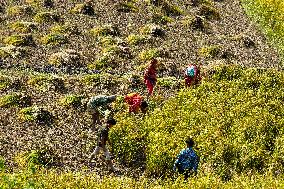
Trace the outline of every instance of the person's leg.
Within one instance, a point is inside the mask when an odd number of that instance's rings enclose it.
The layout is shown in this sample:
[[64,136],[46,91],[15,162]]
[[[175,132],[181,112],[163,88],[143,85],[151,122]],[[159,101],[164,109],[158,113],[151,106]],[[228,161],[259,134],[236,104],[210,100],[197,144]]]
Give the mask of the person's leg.
[[98,127],[101,123],[99,118],[99,114],[98,110],[94,110],[92,113],[92,128],[96,130],[97,128],[98,130]]
[[103,147],[104,155],[105,155],[108,166],[111,170],[115,172],[116,170],[116,169],[113,164],[110,157],[110,154],[107,148],[105,147]]
[[101,147],[97,146],[96,147],[92,154],[91,154],[89,159],[91,160],[98,155],[101,149]]

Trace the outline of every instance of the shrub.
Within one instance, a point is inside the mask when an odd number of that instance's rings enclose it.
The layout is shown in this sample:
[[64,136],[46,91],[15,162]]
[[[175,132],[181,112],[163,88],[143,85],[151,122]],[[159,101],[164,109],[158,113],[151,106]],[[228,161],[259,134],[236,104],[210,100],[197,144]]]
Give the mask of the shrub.
[[162,53],[160,53],[162,52],[158,49],[153,48],[155,49],[143,50],[144,51],[140,52],[139,57],[141,60],[150,60],[154,58],[160,57]]
[[21,47],[17,47],[12,45],[7,45],[9,46],[1,47],[0,48],[0,57],[3,58],[11,57],[14,58],[22,57],[24,56],[26,51],[25,49]]
[[42,38],[41,40],[43,44],[48,45],[55,45],[64,44],[68,42],[67,37],[65,35],[56,33],[52,33],[50,34],[49,34],[43,37]]
[[143,43],[147,41],[148,37],[145,35],[140,35],[130,34],[127,38],[127,42],[132,45],[135,45]]
[[12,84],[12,82],[10,78],[6,76],[0,75],[0,90],[5,90],[11,86]]
[[12,35],[8,37],[5,38],[4,41],[5,44],[16,46],[28,46],[33,44],[33,40],[32,35],[28,34],[21,34],[17,35]]
[[26,95],[16,94],[9,94],[11,95],[6,95],[0,98],[0,107],[5,108],[7,108],[17,106],[23,107],[31,105],[31,97]]
[[119,35],[119,31],[117,27],[112,25],[103,25],[105,26],[97,27],[95,28],[90,31],[91,33],[92,34],[97,37],[100,36],[106,36],[110,35],[113,36],[117,36]]
[[145,35],[152,35],[156,37],[157,37],[165,35],[165,32],[160,26],[152,24],[149,24],[147,25],[142,28],[141,28],[140,32]]
[[116,10],[119,12],[126,12],[124,13],[134,12],[138,11],[138,9],[134,4],[134,3],[130,1],[128,2],[119,2],[115,4]]
[[64,97],[65,98],[60,99],[60,104],[67,107],[73,107],[75,108],[81,106],[81,101],[83,98],[82,96],[72,95],[68,95]]
[[182,21],[182,24],[185,26],[190,27],[195,30],[199,30],[204,31],[207,25],[206,21],[202,17],[198,16],[192,17],[193,16],[189,16],[185,17]]
[[[283,92],[284,87],[283,82],[284,78],[284,74],[271,69],[270,70],[258,69],[245,69],[240,66],[234,66],[219,66],[215,67],[215,72],[210,78],[206,78],[200,85],[189,90],[185,89],[178,93],[176,97],[170,99],[164,104],[162,108],[157,108],[152,111],[150,115],[141,119],[126,115],[119,115],[117,119],[119,120],[117,125],[112,129],[111,140],[113,140],[115,148],[114,153],[118,157],[123,157],[122,162],[128,161],[122,152],[126,152],[131,149],[131,154],[127,153],[127,156],[138,154],[142,151],[146,158],[146,171],[149,175],[158,176],[168,176],[172,174],[173,163],[178,153],[185,145],[184,140],[187,136],[193,136],[196,143],[196,149],[202,160],[201,172],[209,168],[209,172],[217,174],[224,180],[230,180],[234,174],[253,172],[265,173],[264,172],[272,169],[283,170],[283,165],[274,163],[279,157],[279,155],[283,150],[279,141],[282,141],[283,127],[281,115],[284,115],[282,99],[284,99]],[[130,140],[138,136],[145,136],[138,140],[146,151],[140,149],[136,151],[138,143]]]
[[41,13],[37,13],[34,17],[34,20],[39,23],[46,23],[59,22],[60,18],[60,17],[57,13],[53,12],[39,12]]
[[200,15],[205,17],[207,19],[220,19],[220,14],[217,10],[217,9],[211,6],[207,5],[202,5],[199,12]]
[[170,23],[172,23],[174,20],[170,17],[165,15],[159,14],[155,14],[151,17],[153,18],[151,19],[153,23],[160,24],[165,24],[163,25]]
[[82,66],[81,61],[81,55],[77,52],[76,51],[71,49],[68,49],[61,52],[55,53],[50,56],[48,60],[49,64],[54,65],[58,67],[62,67],[60,66],[67,67],[80,67]]
[[47,124],[49,125],[53,123],[53,118],[54,118],[52,114],[48,111],[42,108],[35,106],[31,107],[29,107],[21,109],[18,114],[20,120],[26,122],[35,122],[39,124]]
[[28,15],[32,15],[33,13],[33,9],[29,6],[25,6],[25,5],[23,6],[13,6],[8,8],[7,11],[8,15],[15,16],[19,16],[19,15],[23,16]]
[[157,82],[157,86],[159,86],[169,88],[173,88],[178,86],[179,84],[179,80],[177,78],[173,77],[168,77],[164,78],[158,78]]
[[10,27],[15,31],[22,33],[28,33],[33,31],[37,29],[36,24],[37,23],[29,22],[24,22],[19,21],[12,23]]
[[78,14],[82,14],[89,15],[91,16],[95,14],[94,10],[91,4],[92,3],[83,3],[81,4],[76,4],[74,8],[71,11],[71,13]]
[[71,24],[67,24],[61,25],[57,24],[53,26],[50,29],[51,33],[62,34],[69,34],[67,35],[78,34],[79,32],[77,26]]
[[31,6],[40,7],[42,6],[48,8],[52,8],[54,4],[53,0],[26,0],[26,3],[33,5]]
[[100,81],[100,74],[93,74],[91,75],[85,75],[85,76],[81,78],[81,82],[82,82],[87,85],[90,85],[95,84],[95,85],[99,83]]
[[200,56],[207,58],[215,58],[220,52],[220,47],[215,45],[216,46],[208,46],[200,48],[198,52]]

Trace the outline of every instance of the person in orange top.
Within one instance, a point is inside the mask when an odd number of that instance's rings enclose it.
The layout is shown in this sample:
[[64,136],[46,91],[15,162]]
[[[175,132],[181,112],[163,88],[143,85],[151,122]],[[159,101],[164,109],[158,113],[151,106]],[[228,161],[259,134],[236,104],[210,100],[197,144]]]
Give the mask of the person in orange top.
[[142,113],[146,113],[148,105],[146,101],[144,101],[142,96],[141,96],[137,93],[132,93],[127,95],[126,95],[124,99],[125,101],[129,106],[129,113],[134,112],[134,113],[138,113],[139,109],[141,109]]
[[189,87],[196,84],[201,80],[200,71],[199,67],[194,64],[190,64],[190,66],[189,64],[185,70],[184,76],[185,78],[185,86],[188,87]]
[[151,94],[152,95],[155,84],[156,86],[157,78],[156,74],[157,70],[157,66],[158,62],[157,59],[152,59],[149,65],[145,71],[144,74],[144,82],[146,85],[148,92],[148,98]]

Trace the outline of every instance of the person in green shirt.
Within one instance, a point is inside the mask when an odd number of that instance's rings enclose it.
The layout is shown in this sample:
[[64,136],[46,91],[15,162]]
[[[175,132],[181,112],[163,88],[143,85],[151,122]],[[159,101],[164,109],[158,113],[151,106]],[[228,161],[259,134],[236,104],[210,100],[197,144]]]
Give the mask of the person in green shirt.
[[111,109],[110,104],[116,100],[117,96],[115,95],[108,96],[106,95],[97,95],[99,96],[94,96],[90,98],[90,99],[87,103],[87,109],[90,114],[91,112],[92,118],[92,127],[95,129],[97,129],[97,125],[101,125],[101,123],[100,118],[104,118],[107,119],[111,117],[112,117],[112,113]]

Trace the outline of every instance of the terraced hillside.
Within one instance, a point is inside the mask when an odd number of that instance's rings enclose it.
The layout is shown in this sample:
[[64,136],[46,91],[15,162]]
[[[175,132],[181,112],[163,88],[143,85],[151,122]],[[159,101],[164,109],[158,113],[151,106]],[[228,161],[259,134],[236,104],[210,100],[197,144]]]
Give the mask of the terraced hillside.
[[[161,106],[166,98],[175,94],[183,86],[182,77],[182,70],[188,63],[196,63],[205,66],[216,63],[229,64],[235,64],[252,67],[270,67],[279,68],[279,59],[276,50],[267,44],[266,39],[249,19],[245,15],[238,0],[210,1],[205,0],[195,1],[120,1],[103,0],[86,2],[80,1],[53,1],[28,0],[24,1],[8,1],[1,4],[0,12],[0,49],[1,65],[0,88],[1,92],[0,107],[0,156],[4,157],[9,168],[16,168],[23,154],[32,150],[44,150],[46,156],[54,156],[53,167],[61,169],[94,169],[87,159],[95,143],[96,136],[89,128],[91,117],[81,108],[81,100],[97,94],[124,94],[133,91],[145,92],[142,77],[145,66],[148,60],[154,57],[160,60],[158,85],[154,95],[150,101],[151,109]],[[120,109],[125,107],[117,106],[119,114],[124,115]],[[105,166],[95,165],[103,170]]]

